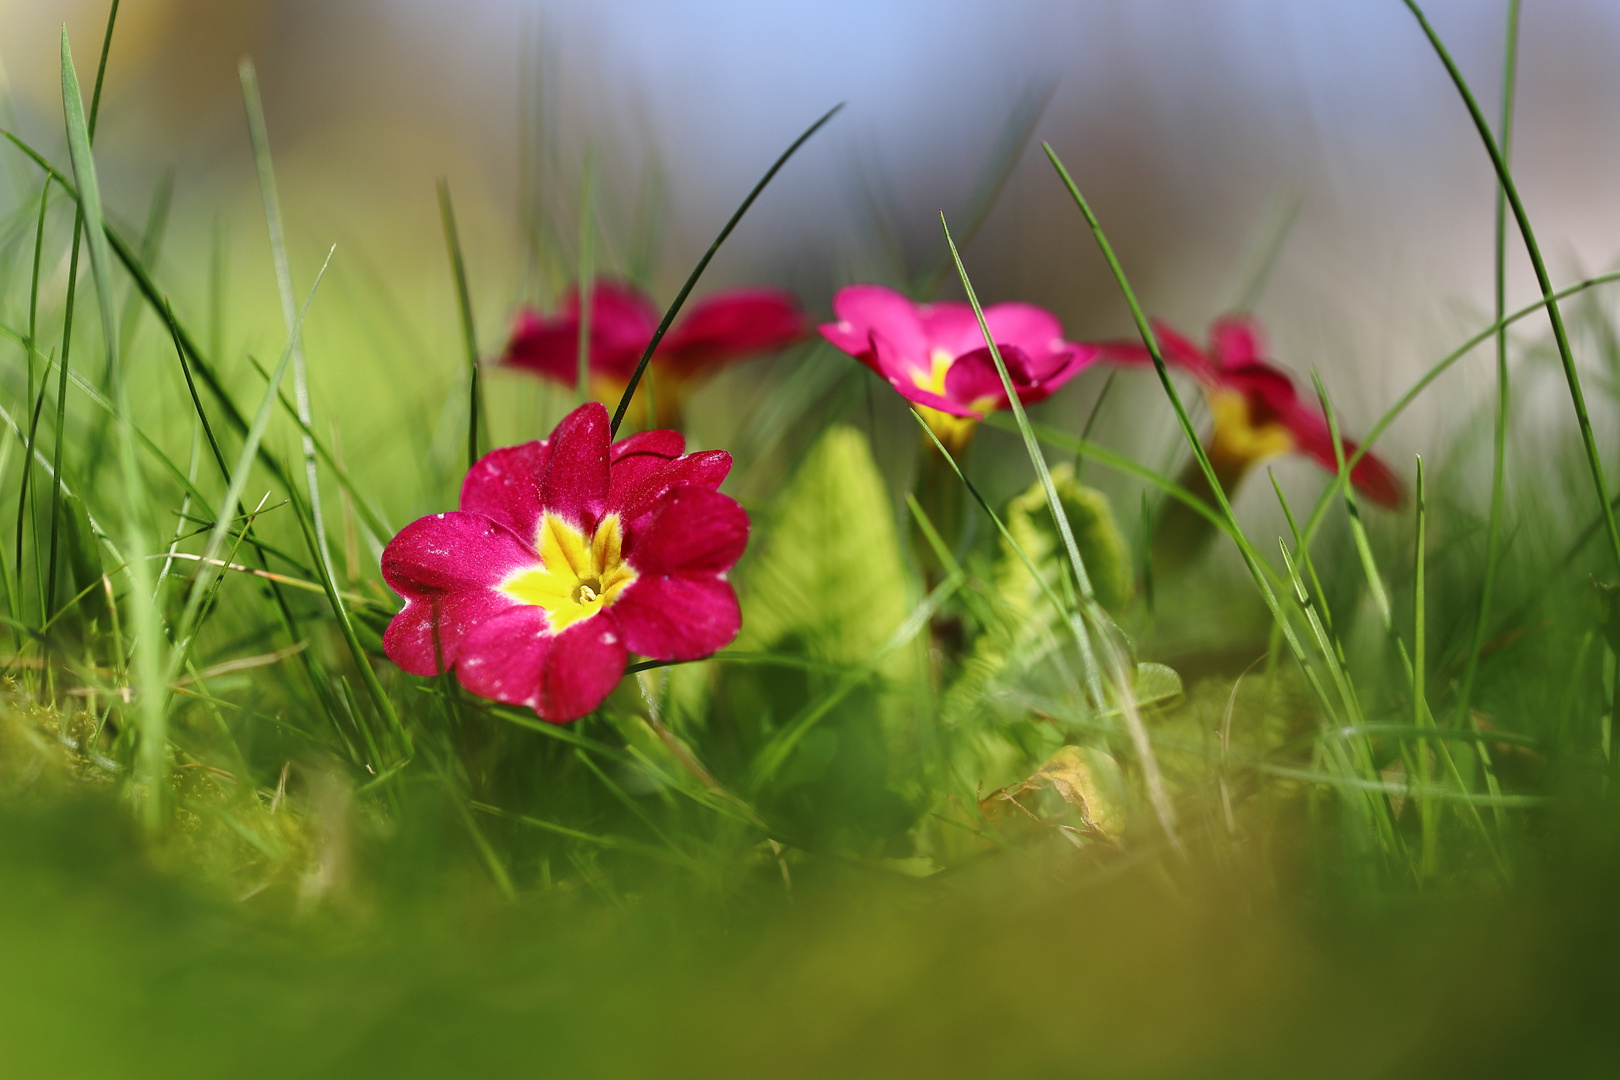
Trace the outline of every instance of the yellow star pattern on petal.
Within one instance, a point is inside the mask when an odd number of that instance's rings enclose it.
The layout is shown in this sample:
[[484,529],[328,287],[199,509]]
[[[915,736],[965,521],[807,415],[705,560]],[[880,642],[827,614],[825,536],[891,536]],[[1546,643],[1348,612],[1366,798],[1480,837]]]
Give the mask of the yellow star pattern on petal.
[[541,607],[547,612],[549,632],[556,633],[609,607],[638,574],[622,557],[622,528],[618,515],[605,516],[589,540],[581,529],[557,515],[545,513],[536,536],[541,563],[515,572],[495,588],[518,602]]

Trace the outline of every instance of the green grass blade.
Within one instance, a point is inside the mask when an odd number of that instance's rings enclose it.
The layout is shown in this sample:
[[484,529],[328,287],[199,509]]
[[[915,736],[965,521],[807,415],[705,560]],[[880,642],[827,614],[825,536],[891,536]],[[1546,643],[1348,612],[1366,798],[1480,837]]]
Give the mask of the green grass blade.
[[284,227],[265,118],[254,65],[249,58],[239,63],[239,74],[273,258],[285,329],[292,349],[292,374],[298,419],[300,423],[306,483],[312,520],[322,559],[329,564],[330,556],[320,492],[318,463],[313,433],[311,404],[302,336],[294,333],[299,314],[286,248]]
[[1366,532],[1353,484],[1349,482],[1343,443],[1336,414],[1318,372],[1312,370],[1312,380],[1328,426],[1339,476],[1342,481],[1338,486],[1342,492],[1351,527],[1353,538],[1362,567],[1386,634],[1393,634],[1393,615],[1389,598],[1376,564]]
[[[1346,470],[1353,470],[1370,451],[1377,440],[1400,415],[1447,370],[1478,346],[1493,339],[1501,330],[1549,306],[1550,300],[1546,297],[1521,308],[1473,335],[1428,369],[1376,422],[1346,461]],[[1303,531],[1308,542],[1313,539],[1325,512],[1348,478],[1340,478],[1320,494]],[[1577,295],[1597,286],[1620,281],[1620,270],[1582,280],[1553,294],[1552,299],[1561,300]],[[1594,528],[1603,527],[1601,519]]]
[[464,346],[468,368],[468,429],[467,440],[469,469],[480,457],[480,423],[487,423],[487,412],[484,408],[477,335],[465,263],[447,179],[440,179],[438,189],[442,223],[455,286]]
[[841,103],[832,108],[803,132],[771,166],[742,202],[697,264],[662,319],[629,381],[613,416],[611,432],[615,436],[654,353],[694,287],[711,260],[759,195],[798,149],[834,117],[845,106]]
[[[1432,726],[1426,703],[1426,533],[1427,529],[1425,475],[1422,456],[1417,459],[1415,502],[1414,576],[1413,607],[1414,640],[1412,657],[1413,725],[1419,727]],[[1434,875],[1438,866],[1438,809],[1428,794],[1433,778],[1428,739],[1419,739],[1417,743],[1420,781],[1423,789],[1418,798],[1422,837],[1421,876],[1426,879]]]
[[1468,84],[1416,0],[1403,0],[1418,21],[1463,99],[1497,174],[1501,190],[1511,208],[1545,302],[1586,453],[1587,461],[1616,564],[1620,571],[1620,531],[1607,488],[1600,455],[1591,423],[1573,353],[1554,289],[1533,230],[1502,151]]
[[1154,332],[1099,221],[1050,143],[1043,143],[1043,148],[1089,226],[1131,311],[1133,318],[1186,439],[1215,497],[1220,510],[1266,603],[1297,657],[1303,661],[1305,655],[1302,645],[1261,568],[1263,561],[1238,524],[1228,498],[1217,477],[1170,376]]
[[[302,324],[332,258],[335,247],[329,253],[318,274],[276,367],[262,396],[253,420],[249,426],[226,492],[220,503],[222,507],[234,507],[242,501],[253,463],[260,453],[260,446],[276,402],[279,388],[291,360],[293,340],[302,329]],[[202,572],[194,581],[185,609],[176,627],[176,656],[183,656],[189,649],[192,632],[211,574]],[[203,551],[203,561],[216,559],[229,531],[230,521],[222,514],[215,523]]]
[[596,242],[595,202],[597,181],[597,169],[594,149],[587,149],[580,194],[578,256],[575,285],[577,291],[579,318],[576,345],[576,391],[578,403],[582,404],[589,400],[591,340],[595,278]]
[[127,376],[118,360],[119,344],[111,278],[112,262],[104,226],[101,198],[79,86],[65,27],[61,39],[62,87],[70,153],[79,187],[91,262],[118,416],[116,425],[125,502],[125,540],[130,560],[132,626],[138,717],[141,731],[139,781],[145,785],[143,820],[149,829],[156,829],[163,821],[168,765],[168,747],[165,708],[165,655],[167,643],[153,599],[152,571],[145,559],[149,546],[142,521],[148,502],[138,463]]
[[[1497,404],[1493,437],[1493,458],[1491,499],[1488,518],[1485,563],[1481,580],[1481,594],[1467,664],[1459,687],[1456,725],[1466,722],[1481,653],[1484,646],[1501,549],[1501,534],[1505,495],[1505,453],[1511,401],[1506,326],[1496,332]],[[1514,110],[1517,80],[1521,0],[1509,0],[1503,66],[1502,110],[1499,124],[1501,153],[1504,161],[1511,161]],[[1494,258],[1494,313],[1499,324],[1505,315],[1506,288],[1507,202],[1505,191],[1499,181],[1496,200]]]

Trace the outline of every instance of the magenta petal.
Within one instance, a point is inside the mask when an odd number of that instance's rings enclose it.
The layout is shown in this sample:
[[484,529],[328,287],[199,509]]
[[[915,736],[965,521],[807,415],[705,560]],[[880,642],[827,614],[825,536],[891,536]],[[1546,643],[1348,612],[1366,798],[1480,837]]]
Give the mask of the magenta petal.
[[638,572],[647,575],[694,573],[721,573],[733,566],[745,548],[749,532],[748,516],[735,501],[717,492],[700,488],[681,488],[666,496],[645,528],[643,537],[625,557]]
[[1025,303],[1012,302],[993,305],[985,310],[985,321],[997,346],[1016,346],[1034,360],[1069,351],[1069,344],[1064,341],[1061,323],[1054,315],[1042,308]]
[[727,581],[714,576],[692,577],[678,576],[642,577],[626,589],[613,608],[629,650],[639,655],[661,660],[682,661],[709,656],[735,639],[742,621],[735,591]]
[[[592,372],[623,381],[629,378],[656,330],[661,314],[649,299],[631,286],[604,279],[593,282],[591,298],[591,341],[590,366]],[[578,312],[577,289],[570,297],[568,310]],[[575,363],[577,370],[577,338]]]
[[545,511],[559,515],[589,534],[593,531],[606,500],[609,488],[609,421],[605,407],[598,402],[589,402],[577,408],[561,421],[550,438],[550,459],[540,481],[540,501]]
[[[511,530],[480,514],[456,512],[424,518],[406,527],[389,543],[382,556],[382,571],[389,585],[407,600],[407,605],[391,622],[384,638],[385,652],[400,667],[415,674],[437,674],[441,654],[446,664],[455,663],[463,637],[482,621],[498,616],[514,603],[490,588],[514,571],[535,563],[535,553]],[[433,640],[436,621],[438,641]]]
[[717,489],[730,471],[732,459],[726,451],[704,451],[685,456],[672,461],[647,458],[633,458],[614,466],[608,505],[611,511],[619,514],[627,529],[639,529],[641,518],[658,508],[660,500],[669,492],[678,488]]
[[639,455],[655,456],[666,459],[678,458],[685,450],[685,439],[679,432],[658,429],[640,432],[612,444],[610,448],[610,462],[615,466],[624,459]]
[[1020,400],[1031,404],[1042,400],[1054,393],[1098,358],[1101,352],[1097,346],[1086,344],[1074,344],[1068,353],[1046,358],[1044,362],[1036,364],[1033,374],[1034,388],[1020,393]]
[[1180,367],[1188,371],[1205,383],[1211,383],[1218,377],[1220,369],[1197,345],[1163,321],[1155,319],[1152,323],[1152,328],[1164,358],[1168,364]]
[[491,587],[515,570],[534,564],[536,557],[531,547],[510,529],[481,514],[458,511],[421,518],[402,529],[385,548],[381,561],[382,574],[391,588],[408,599],[428,599],[452,592]]
[[695,304],[661,343],[659,354],[679,363],[688,359],[702,361],[723,361],[782,348],[804,334],[806,320],[792,294],[776,290],[758,289],[733,291],[713,295]]
[[918,314],[918,307],[898,292],[879,285],[852,285],[839,290],[832,303],[838,321],[821,327],[824,336],[843,351],[859,358],[871,351],[869,340],[874,332],[884,337],[897,352],[908,357],[926,358],[928,344]]
[[517,446],[494,450],[482,457],[469,471],[462,486],[460,504],[461,510],[479,513],[509,527],[520,537],[532,543],[537,535],[541,509],[539,483],[550,457],[549,442],[534,441]]
[[576,381],[577,323],[573,318],[548,318],[540,315],[532,309],[525,308],[515,317],[512,331],[500,361],[504,365],[524,368],[571,385]]
[[1257,321],[1245,315],[1230,315],[1217,320],[1211,331],[1212,352],[1215,364],[1223,370],[1261,362],[1264,354],[1263,334]]
[[612,691],[622,677],[628,654],[612,614],[603,614],[578,622],[556,636],[545,632],[545,612],[522,604],[501,617],[485,622],[465,640],[457,670],[462,685],[472,692],[504,703],[526,705],[547,721],[564,722],[588,714]]
[[925,367],[930,366],[933,353],[941,351],[953,358],[972,350],[986,347],[976,316],[969,304],[958,301],[941,301],[918,306],[917,314],[927,340],[922,362]]
[[[945,382],[946,396],[981,415],[985,412],[1006,406],[1008,399],[1001,379],[988,348],[981,348],[958,358],[948,371]],[[1016,390],[1028,386],[1028,359],[1019,349],[1001,346],[1000,351]]]
[[480,588],[466,591],[449,593],[437,598],[408,600],[405,608],[392,619],[384,634],[384,651],[391,661],[409,674],[431,676],[454,666],[462,656],[465,639],[481,625],[505,615],[514,607],[524,606],[494,589]]

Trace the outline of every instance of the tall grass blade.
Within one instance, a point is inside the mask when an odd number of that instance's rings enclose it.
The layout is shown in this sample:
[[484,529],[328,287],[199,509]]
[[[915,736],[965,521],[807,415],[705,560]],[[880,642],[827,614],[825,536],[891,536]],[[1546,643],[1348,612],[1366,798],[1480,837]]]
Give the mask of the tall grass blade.
[[1304,659],[1304,649],[1261,568],[1262,560],[1239,526],[1229,500],[1200,441],[1185,407],[1171,379],[1154,332],[1098,219],[1053,148],[1044,142],[1043,148],[1089,226],[1124,296],[1184,435],[1215,497],[1219,510],[1230,526],[1232,535],[1266,603],[1297,657]]
[[70,153],[79,187],[91,262],[118,416],[116,426],[125,505],[125,541],[130,561],[126,569],[131,579],[130,601],[139,728],[141,732],[138,778],[144,784],[143,819],[149,829],[157,829],[163,820],[167,782],[168,746],[164,702],[166,641],[154,602],[152,574],[145,557],[150,547],[143,523],[148,501],[138,462],[127,375],[118,360],[119,343],[111,276],[112,263],[103,222],[103,210],[80,89],[74,69],[66,28],[61,37],[62,87]]
[[[1458,695],[1457,725],[1467,721],[1480,655],[1483,651],[1501,550],[1501,534],[1505,492],[1505,453],[1511,398],[1505,325],[1496,332],[1497,403],[1493,436],[1492,484],[1487,530],[1485,563],[1481,579],[1479,608]],[[1521,0],[1509,0],[1504,52],[1501,112],[1499,125],[1501,152],[1504,162],[1511,162],[1514,111],[1517,79]],[[1507,198],[1499,181],[1496,198],[1494,250],[1494,314],[1500,324],[1505,314],[1506,292]]]
[[481,423],[487,423],[482,401],[483,394],[476,329],[464,259],[447,179],[441,179],[437,185],[443,228],[455,286],[464,346],[468,368],[468,429],[467,440],[469,469],[478,459],[480,442],[479,429]]
[[845,106],[841,102],[819,118],[798,137],[771,166],[745,198],[697,264],[662,319],[630,379],[613,416],[610,433],[616,435],[638,386],[658,346],[709,263],[759,195],[797,150],[834,117]]
[[576,345],[576,384],[577,400],[581,405],[589,399],[591,346],[595,276],[596,211],[595,202],[597,179],[596,155],[593,148],[587,150],[580,193],[578,259],[575,284],[578,306],[578,329]]
[[[304,318],[335,252],[335,246],[329,252],[317,276],[302,310],[294,324],[293,331],[271,376],[252,421],[248,428],[225,494],[219,505],[225,508],[237,506],[242,500],[253,463],[260,453],[260,446],[276,402],[279,389],[291,360],[294,339],[301,331]],[[189,650],[192,633],[205,593],[214,574],[201,572],[194,581],[175,633],[176,657],[183,657]],[[221,512],[211,530],[202,555],[204,565],[217,558],[232,524],[226,514]]]
[[305,475],[315,533],[323,560],[330,562],[319,484],[318,467],[306,366],[301,336],[294,333],[298,310],[286,248],[283,222],[265,118],[254,65],[245,57],[239,64],[239,74],[274,264],[284,323],[292,349],[292,371],[297,414],[301,428]]
[[1572,349],[1556,295],[1536,238],[1502,150],[1468,84],[1416,0],[1404,0],[1407,7],[1413,13],[1463,99],[1497,174],[1501,191],[1511,208],[1545,302],[1582,439],[1587,461],[1616,564],[1616,570],[1620,572],[1620,531],[1607,488],[1599,450],[1588,412]]

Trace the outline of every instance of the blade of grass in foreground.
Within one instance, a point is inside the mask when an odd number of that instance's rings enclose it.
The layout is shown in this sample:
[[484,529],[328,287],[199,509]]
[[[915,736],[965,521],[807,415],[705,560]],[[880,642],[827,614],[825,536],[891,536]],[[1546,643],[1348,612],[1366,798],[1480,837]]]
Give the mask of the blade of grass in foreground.
[[[1505,328],[1547,307],[1550,300],[1544,298],[1517,310],[1473,335],[1428,369],[1376,422],[1346,461],[1346,469],[1353,470],[1372,449],[1375,443],[1395,420],[1447,370],[1478,346],[1491,339]],[[1335,479],[1319,496],[1305,525],[1304,534],[1307,543],[1313,540],[1325,513],[1348,480],[1348,471],[1345,476]],[[1599,285],[1620,281],[1620,271],[1614,271],[1586,279],[1566,287],[1553,295],[1556,300],[1567,299]],[[1603,525],[1601,517],[1580,540],[1581,544]]]
[[[231,426],[240,434],[247,433],[249,421],[237,406],[184,323],[176,321],[175,329],[196,373],[222,407]],[[316,452],[356,501],[357,509],[369,530],[379,538],[391,537],[393,533],[380,512],[359,489],[312,428],[298,420],[296,405],[284,401],[285,409],[314,441]],[[109,227],[104,231],[111,248],[150,305],[160,313],[166,306],[164,297],[136,252],[116,230]],[[78,199],[78,191],[72,181],[37,151],[10,131],[0,133],[41,168],[74,199]],[[281,461],[262,447],[259,462],[290,491],[290,479]]]
[[[590,369],[594,293],[596,224],[595,198],[597,182],[596,156],[593,147],[586,151],[580,198],[578,260],[575,284],[578,308],[578,328],[576,344],[576,384],[577,402],[582,405],[589,399]],[[613,427],[616,433],[618,424],[616,419]]]
[[1305,656],[1303,648],[1292,626],[1260,567],[1262,560],[1239,526],[1228,498],[1199,439],[1184,405],[1171,379],[1154,332],[1099,221],[1050,143],[1042,143],[1043,148],[1088,224],[1124,296],[1187,442],[1203,472],[1221,513],[1231,528],[1231,533],[1265,601],[1295,654],[1303,662]]
[[1167,838],[1176,851],[1185,853],[1176,830],[1176,811],[1168,795],[1149,736],[1134,697],[1130,665],[1121,657],[1122,648],[1113,638],[1113,623],[1097,602],[1093,586],[1039,444],[990,330],[943,213],[939,215],[947,247],[1002,383],[1003,388],[1063,543],[1079,592],[1078,619],[1069,618],[1100,712],[1106,697],[1086,620],[1097,630],[1113,676],[1113,691],[1142,767],[1151,803]]
[[437,185],[443,229],[455,285],[464,345],[469,373],[468,398],[468,464],[470,469],[479,459],[479,426],[487,422],[482,400],[483,390],[480,379],[480,366],[476,331],[465,264],[447,179],[441,179]]
[[1616,570],[1620,572],[1620,532],[1608,491],[1601,460],[1569,339],[1556,296],[1537,241],[1503,153],[1468,84],[1416,0],[1403,0],[1413,13],[1463,99],[1497,174],[1501,191],[1511,208],[1546,305],[1596,493],[1616,564]]
[[[1458,694],[1457,725],[1466,723],[1480,655],[1483,649],[1501,551],[1501,535],[1505,489],[1505,452],[1511,395],[1508,366],[1506,326],[1496,332],[1497,404],[1493,437],[1493,463],[1491,497],[1487,529],[1485,564],[1482,576],[1479,608],[1466,666]],[[1505,162],[1511,159],[1521,0],[1509,0],[1503,68],[1502,110],[1499,124],[1501,153]],[[1494,258],[1494,314],[1500,324],[1505,314],[1506,280],[1507,202],[1504,188],[1499,181],[1496,202]]]
[[299,316],[285,243],[284,226],[263,108],[254,65],[245,57],[239,64],[239,74],[272,252],[285,329],[292,349],[292,370],[297,413],[302,429],[302,443],[307,487],[314,530],[322,559],[330,562],[319,484],[318,466],[311,418],[312,414],[305,359],[301,336],[294,332]]
[[143,521],[148,499],[137,459],[127,373],[119,361],[119,339],[111,277],[111,258],[103,222],[102,205],[82,99],[73,64],[66,28],[61,35],[62,88],[70,154],[78,184],[99,308],[117,412],[116,426],[125,505],[125,541],[130,560],[129,575],[138,717],[141,737],[137,778],[144,785],[143,820],[150,830],[162,825],[167,778],[168,747],[164,704],[166,640],[153,599],[152,571],[145,558],[149,548]]
[[760,194],[796,151],[834,117],[845,106],[841,103],[832,108],[803,132],[771,166],[743,201],[697,264],[656,329],[625,389],[612,419],[611,433],[615,436],[654,353],[692,290],[713,257]]
[[[219,506],[226,508],[237,506],[243,498],[253,462],[256,458],[278,395],[278,390],[290,363],[294,341],[302,329],[302,324],[331,260],[334,247],[322,265],[277,365],[263,394],[252,422],[248,427],[228,489]],[[184,656],[190,647],[190,636],[212,573],[200,573],[194,581],[175,633],[176,657]],[[231,526],[227,513],[221,513],[210,533],[202,554],[204,564],[217,559]],[[172,682],[178,675],[177,668],[167,681]]]

